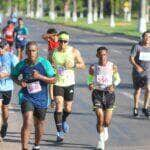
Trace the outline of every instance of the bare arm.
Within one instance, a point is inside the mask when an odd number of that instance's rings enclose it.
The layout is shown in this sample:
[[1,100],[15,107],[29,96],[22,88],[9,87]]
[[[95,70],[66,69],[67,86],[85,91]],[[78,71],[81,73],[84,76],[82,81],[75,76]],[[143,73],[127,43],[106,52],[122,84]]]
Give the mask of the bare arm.
[[142,67],[135,62],[134,57],[130,56],[129,59],[129,60],[131,63],[139,73],[143,72],[144,70]]
[[76,62],[76,68],[81,69],[85,69],[85,67],[86,67],[82,57],[81,56],[80,52],[76,49],[74,49],[74,53]]

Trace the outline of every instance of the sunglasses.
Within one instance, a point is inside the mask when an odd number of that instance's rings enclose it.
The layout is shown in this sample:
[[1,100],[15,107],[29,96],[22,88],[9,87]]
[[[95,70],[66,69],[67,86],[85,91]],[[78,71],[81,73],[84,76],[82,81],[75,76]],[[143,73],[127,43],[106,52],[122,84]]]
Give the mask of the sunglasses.
[[68,43],[68,41],[64,40],[59,40],[60,43]]

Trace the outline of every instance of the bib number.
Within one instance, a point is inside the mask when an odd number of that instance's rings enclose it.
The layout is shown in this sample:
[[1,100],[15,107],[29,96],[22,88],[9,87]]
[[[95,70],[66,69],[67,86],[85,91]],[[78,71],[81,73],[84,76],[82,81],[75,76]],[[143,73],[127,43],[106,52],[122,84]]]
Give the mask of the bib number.
[[107,76],[101,75],[97,75],[97,82],[100,84],[107,85],[108,81],[108,80]]
[[10,31],[6,31],[6,35],[8,36],[12,36],[14,34]]
[[25,39],[21,36],[23,35],[17,35],[17,37],[19,41],[23,41]]
[[28,93],[31,94],[40,92],[42,89],[40,84],[39,81],[35,81],[37,82],[28,83],[27,86]]

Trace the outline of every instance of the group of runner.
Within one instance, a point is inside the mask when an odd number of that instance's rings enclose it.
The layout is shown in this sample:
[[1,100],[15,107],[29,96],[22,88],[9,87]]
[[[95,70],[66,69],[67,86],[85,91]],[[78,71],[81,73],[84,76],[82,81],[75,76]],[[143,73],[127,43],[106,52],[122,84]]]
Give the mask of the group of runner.
[[[13,29],[13,38],[15,38],[15,45],[17,52],[17,58],[11,51],[14,40],[9,40],[12,38],[7,38],[6,26],[3,31],[4,38],[0,38],[0,106],[2,109],[2,115],[3,123],[1,129],[1,140],[6,136],[8,125],[8,105],[11,99],[13,89],[13,81],[21,87],[18,95],[19,97],[19,101],[23,118],[23,124],[21,130],[21,138],[22,150],[27,150],[30,136],[30,127],[32,123],[32,118],[34,118],[35,138],[35,145],[33,146],[33,150],[40,150],[40,143],[44,130],[44,122],[47,110],[50,103],[53,108],[55,105],[54,118],[57,130],[56,137],[56,142],[62,142],[65,134],[69,131],[69,125],[67,119],[72,110],[75,80],[75,69],[85,69],[85,64],[79,50],[69,45],[70,35],[65,31],[58,32],[54,29],[48,29],[46,34],[42,34],[42,38],[48,42],[48,54],[47,59],[39,56],[39,48],[36,41],[27,41],[28,31],[23,22],[23,18],[18,18],[18,26]],[[116,65],[108,60],[109,50],[105,47],[98,47],[97,49],[96,56],[98,60],[96,64],[92,64],[89,69],[89,73],[87,79],[87,84],[92,92],[91,94],[93,105],[93,109],[97,117],[97,126],[96,126],[99,137],[97,145],[97,149],[105,150],[105,142],[108,138],[108,130],[112,117],[113,109],[115,102],[115,87],[121,82],[117,67]],[[144,86],[148,84],[148,79],[149,64],[145,60],[145,53],[150,46],[150,32],[144,32],[142,43],[132,49],[130,60],[134,66],[134,70],[140,74],[142,71],[142,81],[140,77],[140,82],[134,84],[139,87],[135,91],[135,101],[134,116],[138,115],[138,107],[137,102],[140,85],[144,82]],[[147,116],[147,103],[149,96],[149,86],[146,86],[146,94],[145,98],[146,100],[143,111]],[[24,60],[22,53],[25,48],[26,57]],[[8,24],[8,28],[11,28],[13,22],[9,21]],[[135,61],[135,56],[138,55],[138,62]],[[137,82],[137,78],[133,81]],[[142,50],[142,55],[140,50]]]

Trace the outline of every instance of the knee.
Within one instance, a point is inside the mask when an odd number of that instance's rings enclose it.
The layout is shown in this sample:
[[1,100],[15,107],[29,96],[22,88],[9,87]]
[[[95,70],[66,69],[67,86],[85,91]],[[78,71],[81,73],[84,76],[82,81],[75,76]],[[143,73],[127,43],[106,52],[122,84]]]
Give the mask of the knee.
[[111,126],[110,125],[110,121],[109,120],[105,120],[104,126],[107,127]]
[[21,127],[24,129],[30,129],[31,125],[31,119],[30,121],[28,120],[27,120],[23,122],[23,126]]

